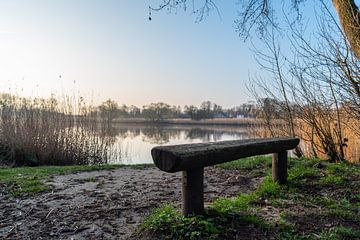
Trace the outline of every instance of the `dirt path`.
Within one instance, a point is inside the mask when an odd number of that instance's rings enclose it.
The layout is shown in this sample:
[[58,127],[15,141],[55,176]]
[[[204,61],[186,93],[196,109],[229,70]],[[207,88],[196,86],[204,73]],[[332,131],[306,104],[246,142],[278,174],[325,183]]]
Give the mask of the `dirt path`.
[[[47,183],[54,189],[50,192],[8,200],[0,202],[0,239],[127,239],[146,216],[150,213],[153,208],[165,203],[172,202],[179,206],[181,199],[181,173],[171,174],[163,172],[151,167],[146,169],[119,168],[121,169],[77,173],[68,175],[56,176]],[[205,173],[205,201],[209,202],[218,197],[233,196],[237,193],[252,191],[259,182],[259,179],[242,176],[238,170],[224,170],[217,168],[206,168]]]

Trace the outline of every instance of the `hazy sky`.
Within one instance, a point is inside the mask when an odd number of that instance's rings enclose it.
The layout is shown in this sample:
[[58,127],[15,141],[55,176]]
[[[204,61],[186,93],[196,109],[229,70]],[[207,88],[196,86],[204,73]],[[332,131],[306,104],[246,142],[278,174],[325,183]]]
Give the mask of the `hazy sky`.
[[91,98],[96,104],[108,98],[112,98],[120,103],[133,104],[140,106],[149,102],[162,101],[176,105],[199,104],[204,100],[210,100],[226,107],[239,104],[252,98],[246,89],[249,74],[255,74],[259,69],[249,48],[250,42],[245,43],[239,38],[234,29],[234,21],[237,15],[235,1],[218,1],[221,19],[214,11],[207,20],[200,23],[195,23],[195,17],[188,12],[168,15],[164,12],[153,13],[153,21],[148,21],[148,7],[152,2],[155,6],[158,1],[124,0],[0,0],[0,91],[8,91],[24,95],[32,95],[49,96],[51,92],[58,94],[67,94],[80,91],[87,98]]

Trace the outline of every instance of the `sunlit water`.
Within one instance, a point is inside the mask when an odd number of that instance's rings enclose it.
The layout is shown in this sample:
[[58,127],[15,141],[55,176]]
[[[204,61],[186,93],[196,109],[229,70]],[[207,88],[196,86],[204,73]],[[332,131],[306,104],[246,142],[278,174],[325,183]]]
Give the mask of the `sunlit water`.
[[108,135],[112,138],[112,145],[110,151],[113,151],[112,156],[107,163],[135,164],[148,163],[152,163],[151,150],[153,147],[163,145],[171,145],[193,143],[211,142],[229,140],[236,140],[249,138],[246,128],[241,127],[207,126],[193,126],[171,125],[133,125],[117,124],[111,127],[111,130]]

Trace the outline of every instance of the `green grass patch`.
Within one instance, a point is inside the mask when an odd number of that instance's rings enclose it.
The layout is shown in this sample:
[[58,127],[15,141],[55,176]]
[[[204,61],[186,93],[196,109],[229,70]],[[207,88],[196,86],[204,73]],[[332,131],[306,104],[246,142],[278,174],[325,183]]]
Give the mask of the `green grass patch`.
[[320,234],[313,234],[314,238],[313,239],[333,240],[348,239],[360,239],[360,231],[358,230],[352,229],[354,228],[343,227],[339,226],[341,227],[334,227],[327,230],[322,231]]
[[330,173],[334,175],[346,175],[350,173],[351,174],[355,174],[359,176],[360,176],[360,165],[351,164],[344,162],[340,162],[342,163],[329,163],[326,165],[329,172]]
[[319,232],[305,233],[297,233],[292,226],[287,227],[289,228],[284,228],[280,231],[280,235],[279,239],[296,240],[356,240],[360,238],[360,233],[359,231],[349,227],[333,227],[329,229],[320,231]]
[[293,167],[288,170],[288,181],[294,183],[303,184],[309,181],[311,181],[319,177],[319,174],[318,169],[314,168],[310,168],[302,165],[298,165],[294,167]]
[[279,195],[283,187],[278,184],[273,182],[270,177],[266,177],[264,181],[256,191],[248,194],[241,194],[234,198],[219,198],[210,206],[206,215],[204,216],[195,216],[188,218],[183,217],[180,213],[176,212],[170,205],[166,205],[154,211],[144,222],[141,227],[140,231],[145,229],[148,231],[154,232],[164,237],[164,239],[217,239],[220,233],[227,235],[224,232],[228,231],[227,226],[233,226],[237,224],[245,224],[255,226],[266,231],[270,230],[271,226],[262,218],[248,211],[251,204],[262,198],[272,198]]
[[0,168],[0,184],[4,184],[6,188],[7,192],[14,196],[18,196],[24,193],[31,193],[40,192],[48,190],[48,186],[44,184],[44,179],[50,178],[53,175],[59,175],[66,174],[83,171],[108,170],[119,168],[128,167],[139,169],[145,168],[153,165],[148,164],[132,165],[117,165],[106,164],[102,165],[87,165],[65,166],[51,166],[29,167],[4,168]]
[[251,157],[237,160],[217,165],[219,167],[225,169],[236,169],[241,170],[239,169],[248,170],[253,170],[257,168],[271,168],[271,164],[272,162],[271,157],[267,156],[258,156],[256,157]]
[[[244,171],[249,172],[259,171],[266,174],[262,182],[255,191],[248,193],[242,193],[232,198],[219,198],[210,205],[205,216],[194,216],[190,218],[185,218],[170,206],[163,207],[154,212],[145,222],[142,226],[141,231],[155,233],[155,238],[162,239],[242,239],[236,235],[239,231],[246,231],[246,239],[251,239],[252,232],[261,233],[265,235],[254,235],[254,239],[311,239],[360,239],[359,234],[360,219],[359,215],[360,201],[360,166],[347,163],[331,163],[316,159],[289,159],[288,168],[288,184],[280,185],[272,181],[271,172],[271,156],[263,156],[243,159],[218,165],[221,169],[240,170],[242,175]],[[270,216],[275,213],[278,217],[268,219],[266,214],[261,216],[260,211],[270,211],[276,209]],[[304,225],[313,226],[304,229]]]
[[[272,228],[261,218],[253,214],[243,213],[242,214],[236,213],[217,212],[214,208],[210,210],[203,216],[198,216],[184,217],[170,205],[165,205],[157,209],[148,217],[144,221],[140,227],[138,232],[144,232],[144,230],[152,233],[156,235],[156,239],[187,240],[210,239],[208,240],[224,239],[224,236],[228,236],[233,237],[233,229],[228,226],[243,225],[248,225],[254,228],[254,229],[259,228],[263,229],[267,231]],[[151,238],[147,237],[144,239],[154,239],[153,235]]]
[[214,201],[214,203],[209,207],[212,209],[220,213],[227,213],[236,212],[247,209],[250,203],[256,200],[257,196],[254,192],[250,194],[241,194],[235,198],[220,198]]
[[262,183],[255,192],[258,197],[267,198],[271,198],[278,197],[282,192],[286,186],[280,186],[278,183],[274,182],[270,176],[267,176]]
[[324,177],[319,180],[319,183],[322,184],[326,185],[335,184],[340,184],[344,183],[344,178],[341,176],[328,175]]
[[215,225],[211,218],[207,218],[203,216],[196,216],[185,218],[170,205],[166,205],[155,210],[144,222],[140,227],[140,229],[147,229],[154,232],[159,233],[166,233],[166,237],[162,239],[187,239],[191,240],[204,239],[217,239],[218,235],[221,231],[221,228],[215,226]]

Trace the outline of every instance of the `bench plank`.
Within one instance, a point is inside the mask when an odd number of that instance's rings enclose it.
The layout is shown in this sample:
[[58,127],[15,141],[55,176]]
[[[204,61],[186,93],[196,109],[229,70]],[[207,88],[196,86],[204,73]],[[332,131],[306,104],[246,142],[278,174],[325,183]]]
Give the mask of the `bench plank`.
[[258,155],[283,152],[295,148],[299,143],[299,138],[283,137],[281,138],[249,139],[244,140],[226,141],[206,143],[190,144],[154,147],[151,151],[152,157],[155,164],[158,168],[166,172],[175,172],[182,171],[209,166],[231,161],[242,158]]

